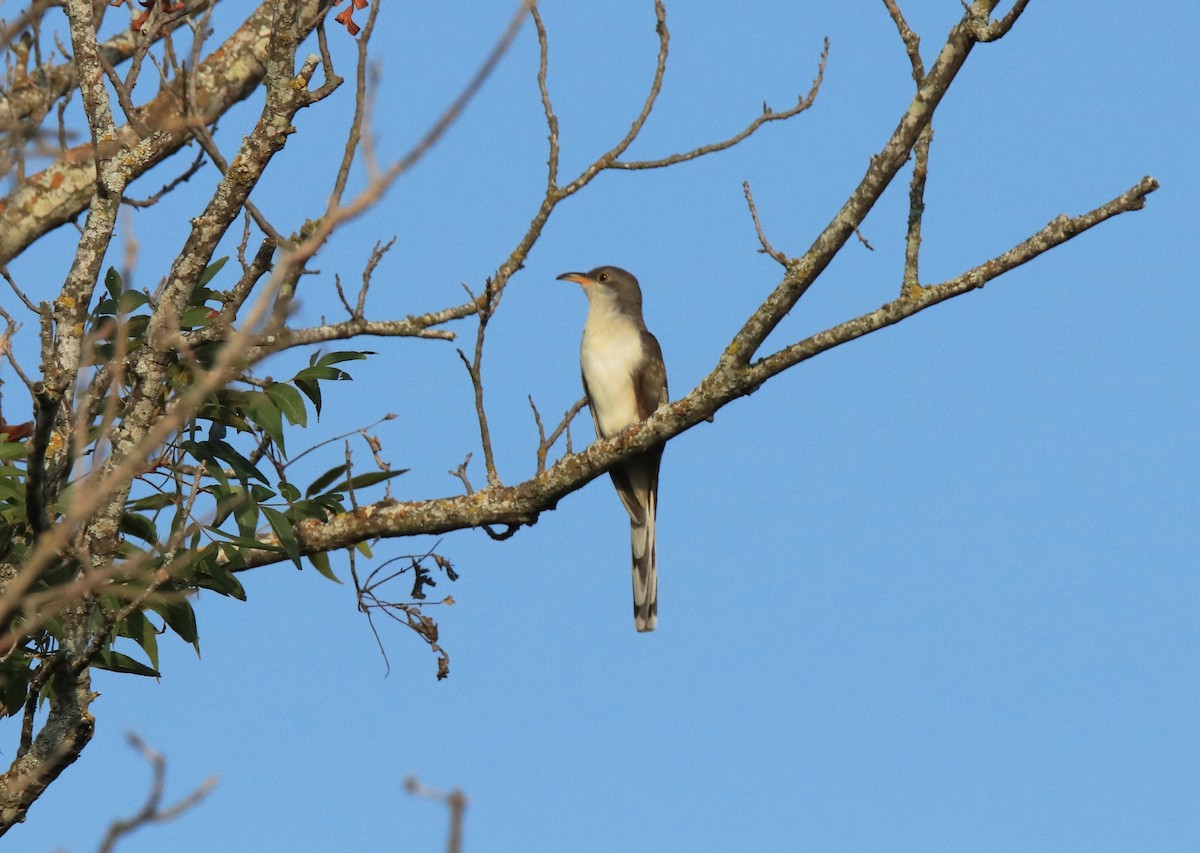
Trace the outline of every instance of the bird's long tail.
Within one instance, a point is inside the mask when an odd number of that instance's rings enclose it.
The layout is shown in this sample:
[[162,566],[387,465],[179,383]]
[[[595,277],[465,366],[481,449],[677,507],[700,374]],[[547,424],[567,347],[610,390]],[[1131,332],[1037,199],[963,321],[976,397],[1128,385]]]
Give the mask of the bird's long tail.
[[655,537],[656,494],[651,490],[641,521],[631,521],[633,604],[635,627],[638,632],[654,631],[657,623],[657,573]]

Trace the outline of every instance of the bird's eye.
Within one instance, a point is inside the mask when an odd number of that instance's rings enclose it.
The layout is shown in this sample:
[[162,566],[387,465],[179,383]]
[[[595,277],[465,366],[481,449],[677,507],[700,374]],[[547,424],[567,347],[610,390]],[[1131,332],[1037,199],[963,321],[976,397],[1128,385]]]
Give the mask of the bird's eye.
[[598,281],[600,282],[604,282],[608,280],[608,275],[605,273],[601,273],[598,277]]

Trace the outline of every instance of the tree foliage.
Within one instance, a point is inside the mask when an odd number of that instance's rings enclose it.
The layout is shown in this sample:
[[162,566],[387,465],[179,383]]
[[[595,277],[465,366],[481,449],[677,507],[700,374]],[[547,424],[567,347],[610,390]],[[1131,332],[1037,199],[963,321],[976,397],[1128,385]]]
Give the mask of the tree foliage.
[[[13,824],[82,751],[93,733],[91,669],[157,676],[159,638],[168,631],[200,650],[201,635],[189,595],[200,589],[244,600],[239,573],[274,563],[306,564],[336,582],[328,553],[345,548],[368,560],[375,539],[478,528],[505,539],[621,460],[672,438],[796,364],[984,284],[1114,215],[1139,208],[1158,184],[1148,177],[1087,214],[1059,217],[1011,249],[940,283],[921,280],[919,250],[933,115],[974,48],[1002,38],[1023,14],[1025,1],[994,19],[997,0],[974,0],[930,63],[894,1],[884,0],[910,60],[917,91],[857,186],[804,253],[793,257],[771,245],[747,184],[744,193],[763,253],[779,263],[780,282],[722,349],[713,370],[688,393],[619,435],[546,463],[580,405],[541,437],[536,475],[512,486],[498,475],[484,402],[482,366],[488,324],[553,212],[606,171],[665,168],[732,147],[767,125],[800,116],[819,95],[829,47],[813,58],[814,82],[787,110],[764,108],[733,137],[655,159],[635,161],[624,156],[650,116],[664,80],[670,37],[664,3],[652,3],[658,47],[648,93],[629,130],[573,177],[560,175],[559,122],[551,95],[547,28],[535,3],[522,3],[471,81],[412,149],[381,165],[370,143],[369,47],[380,5],[358,0],[262,0],[251,8],[208,0],[133,4],[64,0],[59,4],[32,2],[2,26],[9,73],[0,97],[0,178],[0,270],[26,313],[23,325],[6,309],[2,347],[33,401],[29,417],[15,417],[11,395],[0,429],[0,691],[3,715],[21,719],[15,760],[0,780],[0,833]],[[525,25],[535,28],[541,61],[536,81],[549,139],[545,192],[513,250],[479,278],[464,302],[421,314],[376,320],[364,311],[372,271],[391,244],[375,246],[356,299],[335,288],[346,319],[301,328],[292,324],[294,300],[314,256],[440,141]],[[337,344],[369,336],[453,339],[450,323],[475,318],[473,347],[461,354],[474,390],[486,486],[476,491],[460,468],[465,494],[410,501],[393,500],[387,485],[400,474],[372,446],[374,469],[365,471],[327,445],[325,472],[304,483],[294,471],[301,431],[320,415],[327,383],[347,381],[370,350]],[[903,286],[887,305],[771,351],[764,343],[850,239],[879,197],[911,162],[910,205]],[[252,204],[251,193],[296,129],[292,120],[347,84],[355,89],[356,109],[331,172],[328,204],[287,235]],[[192,179],[205,161],[217,167],[184,241],[157,289],[134,290],[110,260],[121,204],[151,205]],[[428,587],[457,574],[445,555],[430,553],[352,576],[361,611],[389,615],[416,631],[437,654],[438,678],[449,672],[435,622],[421,607]],[[83,218],[68,273],[53,299],[35,303],[4,266],[60,227]],[[236,151],[221,151],[212,133],[215,122],[248,97],[261,109]],[[141,201],[129,195],[131,185],[157,165],[172,162],[187,147],[197,152],[160,191]],[[327,44],[334,39],[357,39],[358,62],[350,85],[339,75]],[[266,360],[292,350],[305,352],[306,363],[282,381],[255,373]],[[13,336],[32,331],[41,343],[40,375],[12,356]],[[221,44],[208,45],[213,16],[247,15]],[[64,104],[78,95],[82,126],[69,129]],[[413,583],[409,596],[393,596],[384,587],[402,574]],[[362,191],[347,195],[352,171],[366,176]],[[71,147],[71,129],[87,140]]]

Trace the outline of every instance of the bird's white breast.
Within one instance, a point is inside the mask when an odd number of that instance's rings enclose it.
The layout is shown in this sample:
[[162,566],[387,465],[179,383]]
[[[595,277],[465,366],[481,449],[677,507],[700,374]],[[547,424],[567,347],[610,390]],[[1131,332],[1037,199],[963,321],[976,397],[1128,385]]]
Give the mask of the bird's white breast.
[[590,395],[596,421],[603,436],[611,436],[630,424],[639,420],[634,389],[634,373],[644,358],[640,331],[627,317],[605,306],[592,303],[585,326],[581,346],[581,367]]

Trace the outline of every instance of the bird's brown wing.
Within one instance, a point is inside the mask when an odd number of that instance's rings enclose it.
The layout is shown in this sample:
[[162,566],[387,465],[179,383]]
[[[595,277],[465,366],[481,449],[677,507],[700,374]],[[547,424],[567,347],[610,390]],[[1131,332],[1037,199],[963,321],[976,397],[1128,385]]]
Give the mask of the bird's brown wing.
[[669,400],[666,372],[660,345],[655,337],[649,331],[642,329],[642,341],[644,360],[639,375],[634,377],[635,390],[639,419],[644,420],[654,413],[658,408]]

